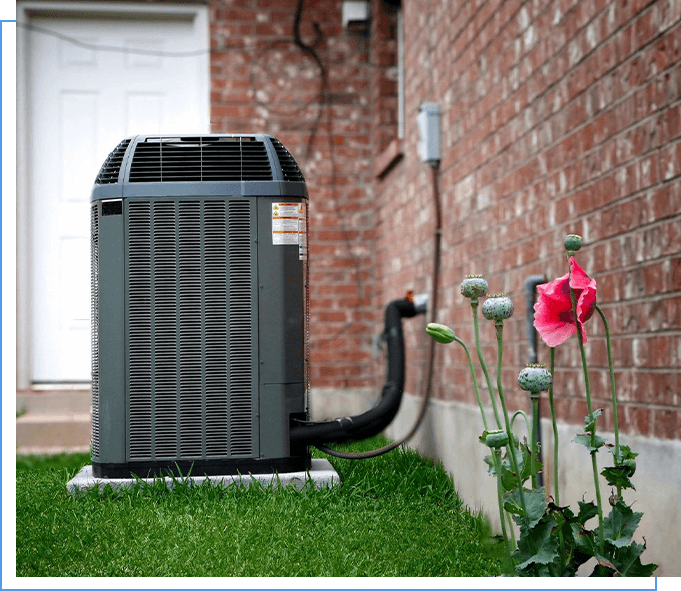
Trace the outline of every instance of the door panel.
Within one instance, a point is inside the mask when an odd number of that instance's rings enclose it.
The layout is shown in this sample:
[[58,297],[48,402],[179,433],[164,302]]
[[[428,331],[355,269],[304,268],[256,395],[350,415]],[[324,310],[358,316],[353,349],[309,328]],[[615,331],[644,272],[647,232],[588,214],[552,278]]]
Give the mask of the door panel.
[[207,36],[191,17],[130,19],[107,18],[31,17],[31,24],[77,41],[34,31],[28,32],[28,191],[31,243],[31,353],[33,382],[84,381],[90,380],[89,196],[97,171],[111,150],[126,136],[142,133],[158,134],[205,133],[209,131],[207,71],[208,54],[188,57],[161,55],[158,51],[181,52],[206,49]]

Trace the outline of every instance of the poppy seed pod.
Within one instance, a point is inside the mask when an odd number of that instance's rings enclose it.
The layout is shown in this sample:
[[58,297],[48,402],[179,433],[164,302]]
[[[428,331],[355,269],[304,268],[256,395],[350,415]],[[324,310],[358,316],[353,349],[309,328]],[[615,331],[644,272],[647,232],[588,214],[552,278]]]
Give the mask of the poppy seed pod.
[[582,244],[582,237],[574,234],[570,234],[565,238],[564,242],[564,246],[566,250],[571,251],[577,251],[581,248]]
[[461,284],[461,294],[466,297],[472,299],[477,299],[483,296],[487,293],[488,285],[487,281],[479,275],[467,275]]
[[548,389],[552,383],[552,374],[542,365],[532,364],[521,370],[518,376],[518,382],[522,390],[538,393]]
[[482,312],[484,317],[489,320],[500,321],[510,318],[513,314],[514,308],[512,300],[504,294],[491,295],[482,303]]

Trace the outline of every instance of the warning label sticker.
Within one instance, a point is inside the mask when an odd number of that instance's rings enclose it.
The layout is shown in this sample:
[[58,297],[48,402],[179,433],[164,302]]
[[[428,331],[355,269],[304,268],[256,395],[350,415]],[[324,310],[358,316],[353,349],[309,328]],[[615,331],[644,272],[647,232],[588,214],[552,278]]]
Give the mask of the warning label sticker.
[[273,202],[272,205],[272,243],[275,245],[297,245],[299,248],[299,260],[306,258],[307,245],[306,236],[306,207],[304,203]]

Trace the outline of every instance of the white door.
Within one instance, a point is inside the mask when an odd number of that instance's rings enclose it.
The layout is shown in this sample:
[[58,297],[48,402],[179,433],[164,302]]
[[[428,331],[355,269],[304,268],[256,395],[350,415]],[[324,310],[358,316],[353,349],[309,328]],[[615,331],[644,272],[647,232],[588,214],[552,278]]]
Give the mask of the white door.
[[[151,134],[204,133],[209,131],[208,53],[206,32],[192,18],[112,18],[111,13],[101,19],[89,12],[87,18],[34,17],[28,22],[53,34],[31,30],[27,33],[28,129],[28,190],[31,243],[31,377],[33,382],[89,381],[91,369],[90,338],[90,278],[89,199],[94,179],[106,157],[124,137],[141,133]],[[199,55],[179,57],[167,54],[196,51]]]

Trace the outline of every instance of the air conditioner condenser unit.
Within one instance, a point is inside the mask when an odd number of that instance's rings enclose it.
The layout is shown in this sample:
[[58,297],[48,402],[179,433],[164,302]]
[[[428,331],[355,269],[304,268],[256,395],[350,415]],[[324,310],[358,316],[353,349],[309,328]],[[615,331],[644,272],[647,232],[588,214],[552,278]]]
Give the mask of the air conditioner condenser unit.
[[310,468],[309,447],[290,438],[290,421],[307,419],[307,191],[302,173],[286,147],[269,135],[136,136],[123,140],[109,156],[98,174],[91,198],[92,440],[93,475],[99,477],[115,478],[169,473],[206,475],[300,471]]

